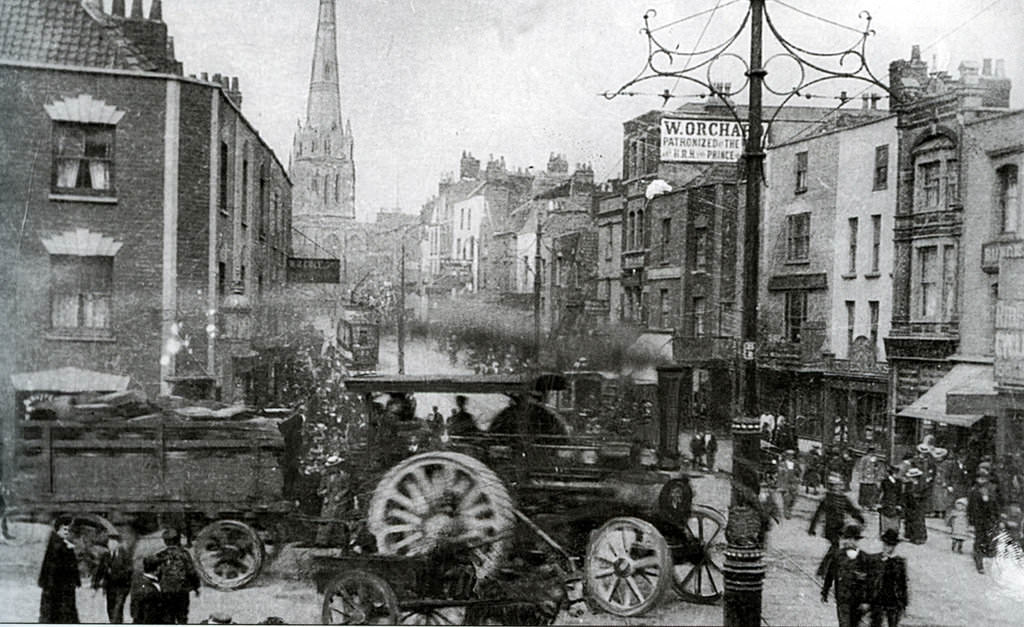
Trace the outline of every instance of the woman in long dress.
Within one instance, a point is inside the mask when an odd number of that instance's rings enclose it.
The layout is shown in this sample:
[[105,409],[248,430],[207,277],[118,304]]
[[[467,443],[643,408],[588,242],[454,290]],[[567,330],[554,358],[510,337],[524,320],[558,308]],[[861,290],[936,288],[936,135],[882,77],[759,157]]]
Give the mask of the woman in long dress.
[[46,548],[38,580],[41,591],[39,623],[79,623],[76,601],[76,590],[81,584],[76,554],[70,538],[71,532],[71,520],[67,518],[59,518],[55,524]]

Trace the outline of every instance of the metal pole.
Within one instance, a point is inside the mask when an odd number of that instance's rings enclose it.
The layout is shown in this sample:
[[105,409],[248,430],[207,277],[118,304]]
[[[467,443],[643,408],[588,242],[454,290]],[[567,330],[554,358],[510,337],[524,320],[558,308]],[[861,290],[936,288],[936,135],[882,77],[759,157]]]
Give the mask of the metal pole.
[[541,254],[542,219],[542,207],[538,205],[536,212],[535,247],[534,272],[534,280],[533,289],[534,293],[533,312],[534,336],[533,340],[535,353],[534,358],[535,366],[539,367],[540,363],[541,349],[541,281],[540,276],[542,259]]
[[405,234],[403,231],[401,238],[400,273],[398,303],[397,333],[398,357],[398,374],[405,374],[405,348],[404,341],[405,319]]
[[756,363],[754,359],[757,339],[762,168],[765,156],[762,146],[762,85],[765,71],[762,65],[762,27],[764,0],[750,0],[751,16],[748,119],[747,142],[745,153],[746,192],[745,196],[742,310],[743,365],[740,372],[741,415],[735,416],[732,425],[733,447],[732,488],[726,536],[728,544],[724,564],[725,585],[723,611],[724,624],[728,626],[757,626],[761,623],[762,591],[765,572],[763,547],[760,539],[759,484],[758,468],[760,454]]

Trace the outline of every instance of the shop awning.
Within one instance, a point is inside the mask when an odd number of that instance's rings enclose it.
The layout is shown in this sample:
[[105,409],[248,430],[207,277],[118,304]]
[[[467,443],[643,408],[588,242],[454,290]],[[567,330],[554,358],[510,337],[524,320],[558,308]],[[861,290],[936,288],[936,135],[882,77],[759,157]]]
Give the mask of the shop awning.
[[997,393],[994,375],[994,370],[992,366],[984,365],[976,376],[972,376],[969,380],[951,390],[947,395],[947,412],[959,414],[970,414],[999,415],[1002,411],[1005,399]]
[[982,418],[984,414],[976,412],[966,413],[948,413],[957,408],[947,408],[947,396],[951,391],[959,389],[987,376],[991,380],[992,366],[981,364],[956,364],[952,369],[926,392],[909,406],[898,412],[898,416],[932,421],[962,427],[969,427]]
[[15,390],[25,392],[75,393],[85,392],[113,392],[127,390],[130,378],[125,376],[99,372],[73,367],[61,367],[63,368],[24,373],[12,374],[10,378]]

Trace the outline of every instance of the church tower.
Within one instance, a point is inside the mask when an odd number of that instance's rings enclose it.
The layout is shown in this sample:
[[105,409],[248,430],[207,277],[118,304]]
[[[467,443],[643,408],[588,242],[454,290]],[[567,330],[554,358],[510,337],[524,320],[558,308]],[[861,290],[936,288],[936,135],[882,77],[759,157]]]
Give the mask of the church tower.
[[293,254],[300,257],[342,257],[340,248],[344,230],[355,217],[355,175],[351,121],[344,121],[341,112],[338,63],[335,0],[320,0],[305,123],[300,121],[294,136],[290,174],[293,182],[293,226],[302,233],[293,236]]

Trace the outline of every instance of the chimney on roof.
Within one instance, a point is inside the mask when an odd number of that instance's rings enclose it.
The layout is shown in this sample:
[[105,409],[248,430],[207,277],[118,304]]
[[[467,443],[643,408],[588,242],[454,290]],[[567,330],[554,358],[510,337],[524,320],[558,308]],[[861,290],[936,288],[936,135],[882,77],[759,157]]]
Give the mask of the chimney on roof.
[[224,90],[227,97],[232,102],[240,109],[242,108],[242,94],[239,87],[239,81],[237,76],[231,77],[223,76],[223,82]]
[[992,72],[992,58],[984,58],[982,61],[982,68],[981,72],[982,76],[991,76]]
[[149,20],[158,22],[162,21],[162,0],[152,0],[150,11]]
[[867,93],[861,95],[862,101],[862,110],[867,110],[869,107],[869,97]]
[[124,0],[113,0],[111,11],[111,15],[120,17],[124,17],[126,8]]
[[878,102],[881,98],[881,95],[873,92],[870,96],[870,106],[871,110],[876,110]]
[[133,0],[131,8],[131,12],[130,19],[143,20],[143,15],[142,0]]
[[979,68],[977,62],[969,60],[964,60],[959,65],[958,70],[960,73],[960,80],[966,85],[977,85],[979,82]]
[[995,78],[1005,78],[1005,63],[1004,59],[995,59],[995,67],[994,74]]

